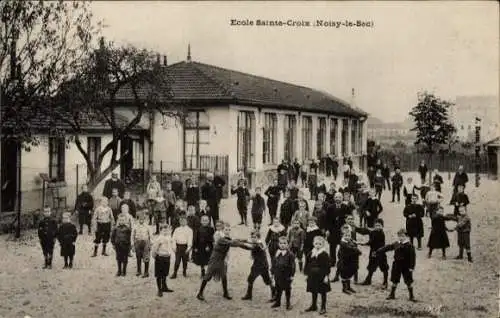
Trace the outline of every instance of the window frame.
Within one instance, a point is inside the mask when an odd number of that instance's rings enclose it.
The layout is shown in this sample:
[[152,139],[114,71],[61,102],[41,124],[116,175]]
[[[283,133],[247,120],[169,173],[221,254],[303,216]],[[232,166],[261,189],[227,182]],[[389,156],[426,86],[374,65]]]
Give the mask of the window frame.
[[263,140],[262,138],[263,146],[263,156],[262,160],[263,164],[276,164],[276,139],[277,119],[277,115],[274,113],[264,113],[264,122],[262,126]]
[[[210,129],[210,123],[202,124],[200,120],[200,114],[207,115],[205,109],[192,109],[187,112],[188,115],[184,117],[183,124],[183,170],[196,170],[200,169],[200,158],[202,155],[200,151],[200,144],[210,144],[210,141],[206,142],[200,142],[200,131],[205,131],[209,133]],[[186,136],[188,131],[194,131],[193,141],[188,142]],[[195,121],[193,126],[193,123],[188,123],[189,113],[195,113]],[[194,150],[194,154],[186,155],[187,145],[192,145],[192,150]],[[195,160],[195,165],[192,164],[192,158],[196,159]],[[187,163],[189,159],[190,164]]]
[[302,119],[302,159],[305,160],[315,159],[314,157],[313,159],[312,148],[313,136],[312,117],[310,116],[303,116]]
[[[65,137],[49,137],[49,175],[50,179],[58,182],[65,181],[66,147],[66,142]],[[55,157],[56,163],[53,162]]]

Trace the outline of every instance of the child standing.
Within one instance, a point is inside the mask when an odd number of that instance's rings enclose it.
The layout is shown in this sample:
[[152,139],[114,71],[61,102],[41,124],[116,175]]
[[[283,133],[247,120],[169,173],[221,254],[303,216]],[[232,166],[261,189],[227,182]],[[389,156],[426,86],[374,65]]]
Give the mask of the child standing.
[[288,233],[288,239],[290,247],[290,251],[295,255],[299,265],[299,269],[302,273],[303,267],[303,255],[305,236],[305,231],[301,228],[298,219],[292,225]]
[[166,210],[167,215],[171,215],[176,205],[176,203],[178,199],[175,193],[172,189],[172,185],[171,182],[167,182],[165,191],[164,196],[167,206],[167,212]]
[[162,191],[160,183],[157,180],[155,175],[151,175],[150,177],[150,181],[148,183],[146,192],[147,192],[148,203],[149,213],[149,225],[152,225],[152,219],[154,215],[154,207],[156,203],[156,199]]
[[61,250],[61,255],[64,259],[64,269],[73,267],[73,261],[75,253],[75,244],[78,234],[76,226],[70,222],[71,215],[68,213],[64,213],[62,217],[62,223],[58,229],[57,238],[60,244]]
[[358,270],[359,259],[359,255],[361,255],[361,252],[358,248],[356,242],[352,240],[351,235],[351,229],[349,225],[345,224],[341,229],[342,233],[342,238],[340,242],[340,246],[338,254],[338,259],[337,268],[339,272],[340,276],[342,280],[342,292],[347,294],[356,293],[351,287],[350,280]]
[[451,218],[457,222],[455,230],[457,233],[457,244],[459,248],[459,255],[454,259],[463,259],[463,252],[465,248],[469,262],[473,262],[471,254],[470,239],[471,226],[471,222],[470,218],[467,214],[466,207],[462,204],[459,208],[459,216],[451,215],[447,215]]
[[380,201],[381,197],[382,191],[384,189],[385,181],[385,180],[381,173],[381,170],[377,170],[374,179],[374,186],[376,194],[376,195]]
[[280,223],[278,218],[274,218],[272,225],[269,228],[268,232],[265,239],[265,242],[268,248],[270,254],[271,260],[272,262],[273,258],[273,256],[277,254],[276,253],[279,247],[279,238],[283,236],[286,236],[286,230],[284,226]]
[[92,195],[88,191],[87,185],[82,185],[82,192],[78,196],[76,200],[75,211],[77,211],[79,220],[78,222],[79,224],[80,230],[79,234],[83,234],[83,226],[87,224],[88,230],[88,234],[91,235],[91,212],[94,207],[94,201]]
[[255,229],[259,230],[261,226],[262,222],[263,214],[265,210],[265,201],[263,197],[261,195],[261,190],[260,186],[255,188],[255,193],[252,199],[252,206],[251,211],[252,217],[252,221]]
[[299,221],[300,225],[305,231],[309,223],[309,219],[310,217],[308,212],[306,209],[306,205],[303,201],[299,201],[299,209],[293,214],[292,221]]
[[425,202],[425,204],[427,207],[427,211],[431,218],[433,217],[441,203],[443,199],[444,198],[442,194],[436,190],[436,186],[437,185],[433,184],[430,190],[426,194],[424,198]]
[[152,249],[152,256],[155,261],[155,274],[158,291],[158,296],[162,297],[164,292],[169,293],[174,291],[169,289],[166,281],[169,273],[170,265],[170,259],[173,252],[173,242],[171,236],[171,227],[164,223],[161,227],[161,231],[159,235],[153,244]]
[[295,255],[289,251],[288,246],[288,241],[286,237],[281,237],[279,240],[279,249],[274,258],[274,263],[272,271],[275,281],[276,295],[275,302],[272,306],[272,308],[277,308],[281,306],[281,298],[284,290],[286,299],[286,309],[289,310],[291,309],[290,298],[291,300],[291,284],[293,280],[295,273]]
[[58,226],[56,221],[52,215],[50,207],[45,207],[43,211],[44,215],[43,219],[39,222],[38,229],[38,235],[44,257],[45,260],[44,269],[51,269],[52,267],[53,250],[58,230]]
[[403,214],[406,219],[406,230],[412,244],[414,246],[414,238],[418,239],[417,240],[418,246],[419,251],[421,248],[421,240],[424,234],[424,228],[422,219],[425,213],[423,206],[417,203],[418,197],[417,195],[413,195],[412,199],[412,203],[404,208]]
[[156,229],[154,235],[159,235],[160,229],[160,223],[164,220],[166,220],[168,202],[166,201],[162,192],[158,192],[156,199],[155,197],[154,212],[154,217]]
[[129,252],[131,247],[131,230],[126,223],[127,221],[125,215],[119,215],[117,222],[117,226],[113,230],[111,236],[111,242],[115,250],[118,270],[116,276],[126,276],[126,272],[128,261]]
[[451,203],[449,204],[454,205],[454,214],[457,216],[459,213],[459,207],[462,206],[467,206],[470,202],[467,194],[464,193],[464,185],[458,185],[457,187],[457,191],[452,197]]
[[114,188],[112,190],[112,195],[109,199],[109,200],[108,204],[112,211],[114,219],[116,220],[120,211],[120,206],[121,198],[119,197],[119,193],[118,189]]
[[416,262],[416,255],[414,246],[410,242],[405,230],[406,229],[400,229],[397,233],[398,237],[398,241],[389,245],[387,245],[377,250],[377,254],[381,254],[394,249],[394,258],[391,271],[391,279],[392,285],[390,294],[386,299],[395,299],[395,292],[402,275],[404,280],[404,281],[408,288],[410,301],[415,301],[414,297],[412,283],[413,285],[413,273]]
[[315,217],[311,217],[308,221],[308,225],[305,231],[304,246],[304,253],[306,256],[306,267],[308,260],[308,256],[311,252],[314,246],[314,238],[318,236],[322,236],[323,234],[321,230],[317,225]]
[[208,208],[206,200],[199,200],[199,209],[196,213],[196,214],[200,219],[200,221],[203,216],[208,216],[210,220],[209,208]]
[[397,195],[397,201],[399,204],[400,200],[401,188],[403,184],[403,178],[400,172],[400,168],[397,168],[394,175],[393,175],[391,179],[392,183],[392,201],[390,202],[395,202],[395,199]]
[[185,198],[188,205],[193,205],[196,209],[200,198],[200,192],[198,187],[194,184],[193,179],[190,178],[186,180],[186,198]]
[[205,276],[205,266],[207,266],[209,259],[213,249],[214,241],[214,229],[210,225],[210,217],[206,215],[201,218],[201,225],[197,231],[194,231],[193,242],[193,262],[197,265],[201,267],[201,277]]
[[206,275],[203,278],[197,297],[198,300],[203,301],[205,300],[203,293],[209,281],[213,278],[217,281],[221,279],[223,290],[223,298],[230,300],[233,298],[229,295],[227,281],[227,271],[228,265],[227,258],[230,247],[235,246],[241,246],[240,242],[236,240],[232,240],[230,236],[231,232],[231,228],[229,224],[223,224],[223,236],[219,237],[215,233],[215,242],[214,249],[211,255],[208,263]]
[[195,206],[191,206],[193,205],[187,207],[187,212],[186,216],[187,220],[187,225],[193,230],[193,236],[195,232],[199,229],[200,225],[200,219],[196,214]]
[[277,211],[281,195],[279,186],[278,185],[278,181],[279,180],[275,179],[273,181],[273,185],[268,188],[264,193],[267,197],[267,205],[269,212],[269,214],[272,221],[277,215]]
[[362,227],[366,224],[366,214],[364,210],[364,207],[370,195],[369,190],[366,184],[366,183],[363,182],[359,191],[356,193],[355,198],[355,203],[359,218],[359,226]]
[[236,187],[232,186],[231,189],[231,194],[236,194],[237,196],[237,207],[239,214],[241,218],[241,223],[240,221],[239,225],[246,225],[247,223],[247,207],[250,194],[247,188],[246,187],[246,183],[244,179],[240,180],[239,179],[238,186]]
[[138,215],[138,222],[134,228],[132,234],[132,241],[134,245],[136,255],[137,263],[137,271],[136,276],[140,276],[142,274],[141,271],[142,263],[144,260],[144,269],[143,278],[149,277],[149,263],[150,259],[151,239],[151,232],[149,226],[145,222],[146,216],[144,211]]
[[293,215],[296,212],[293,210],[294,204],[293,200],[290,197],[290,193],[286,190],[284,197],[285,198],[280,207],[280,215],[279,213],[280,223],[283,224],[287,230],[290,226]]
[[310,307],[305,310],[305,312],[317,311],[317,297],[319,293],[321,296],[321,308],[319,314],[322,315],[326,313],[326,307],[327,293],[331,291],[329,279],[330,267],[330,262],[328,254],[325,248],[325,239],[321,236],[316,236],[314,239],[314,247],[311,252],[307,255],[308,263],[307,261],[305,272],[307,276],[307,292],[312,293],[312,303]]
[[444,211],[442,207],[439,207],[436,214],[432,219],[432,227],[428,242],[428,246],[429,250],[428,254],[428,258],[431,258],[433,249],[442,249],[442,255],[443,259],[446,259],[446,249],[450,246],[445,222],[448,220],[452,220],[453,219],[447,216],[444,216]]
[[382,271],[384,279],[383,283],[383,287],[387,289],[388,279],[388,272],[389,268],[386,254],[382,253],[376,253],[379,249],[385,246],[385,235],[383,229],[384,224],[382,219],[377,219],[375,222],[374,229],[356,228],[355,231],[360,234],[369,236],[369,240],[367,244],[370,248],[368,267],[367,265],[368,274],[365,280],[360,285],[371,285],[374,272],[379,268]]
[[407,178],[407,183],[404,185],[403,190],[403,194],[405,198],[405,205],[409,205],[411,203],[413,195],[417,194],[416,191],[421,189],[413,184],[413,179],[410,177]]
[[366,201],[364,209],[365,210],[366,218],[366,226],[370,228],[374,226],[374,222],[378,217],[383,210],[383,208],[380,201],[376,195],[375,190],[371,190],[369,199]]
[[180,218],[180,226],[175,229],[172,236],[174,244],[175,259],[174,270],[173,275],[169,278],[176,279],[178,270],[180,265],[182,259],[183,271],[183,276],[186,277],[187,275],[187,265],[190,251],[191,251],[193,239],[193,231],[187,224],[187,218],[183,214]]
[[103,243],[102,252],[102,256],[109,256],[106,252],[106,246],[109,241],[111,232],[111,228],[115,221],[112,210],[108,205],[108,200],[106,197],[102,197],[100,201],[100,205],[95,209],[94,214],[94,224],[96,224],[95,236],[94,245],[95,243],[93,257],[97,256],[98,247],[101,242]]
[[247,243],[243,243],[240,247],[251,251],[251,255],[253,260],[250,273],[247,279],[248,284],[247,291],[245,295],[241,300],[251,300],[252,298],[253,285],[256,279],[261,276],[265,284],[270,287],[271,295],[271,299],[274,299],[274,294],[275,290],[270,277],[269,272],[269,265],[267,259],[266,253],[266,249],[263,243],[260,239],[260,233],[254,230],[251,234],[250,240],[247,245]]

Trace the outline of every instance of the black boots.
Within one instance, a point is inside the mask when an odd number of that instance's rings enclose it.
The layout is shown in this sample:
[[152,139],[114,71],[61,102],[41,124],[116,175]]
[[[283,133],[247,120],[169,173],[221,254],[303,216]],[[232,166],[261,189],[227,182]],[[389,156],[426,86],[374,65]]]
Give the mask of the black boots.
[[121,261],[117,261],[117,265],[118,271],[117,269],[116,277],[120,277],[122,274],[122,265],[121,267],[122,262]]
[[91,257],[96,257],[97,256],[98,248],[98,244],[95,244],[94,249],[94,251]]
[[373,273],[375,272],[369,272],[367,276],[363,282],[362,281],[361,285],[371,285]]
[[473,261],[471,254],[471,253],[469,250],[467,253],[468,262],[472,263]]
[[203,265],[201,268],[201,276],[202,280],[205,275],[205,269]]
[[106,244],[103,244],[102,255],[105,256],[109,256],[106,252]]
[[312,293],[312,302],[310,307],[305,310],[305,312],[312,312],[317,310],[317,295],[319,294],[315,293]]
[[244,297],[242,297],[242,300],[250,300],[252,299],[252,295],[253,285],[252,283],[248,283],[247,290],[247,291]]
[[351,280],[342,280],[342,292],[349,295],[353,293],[357,293],[351,288],[350,281]]
[[45,261],[43,269],[51,269],[52,267],[52,255],[50,254],[46,254],[44,257]]
[[338,267],[335,274],[333,281],[332,279],[331,282],[338,282],[339,280],[339,272]]
[[459,248],[459,254],[456,258],[455,256],[455,259],[463,259],[463,248]]
[[169,289],[167,285],[166,280],[167,278],[166,277],[162,277],[161,281],[162,285],[162,291],[168,293],[170,293],[174,291],[170,289]]
[[302,260],[299,260],[298,265],[299,263],[299,269],[301,273],[303,270],[303,264]]
[[409,300],[414,302],[416,301],[414,297],[413,288],[414,287],[408,287],[409,295]]
[[145,278],[149,277],[149,262],[144,262],[144,273],[142,277]]
[[198,293],[196,297],[198,299],[201,301],[204,301],[205,300],[203,296],[203,293],[206,286],[208,282],[207,280],[202,280],[202,281],[199,292]]
[[227,284],[227,280],[226,278],[222,278],[221,280],[223,289],[223,297],[226,299],[230,300],[233,298],[229,296]]
[[387,300],[391,300],[396,298],[395,297],[396,286],[392,286],[391,289],[389,296],[388,295]]
[[383,274],[384,275],[383,288],[386,289],[388,285],[388,271],[384,271]]
[[142,261],[140,257],[137,257],[137,271],[136,275],[137,277],[141,276],[142,272]]

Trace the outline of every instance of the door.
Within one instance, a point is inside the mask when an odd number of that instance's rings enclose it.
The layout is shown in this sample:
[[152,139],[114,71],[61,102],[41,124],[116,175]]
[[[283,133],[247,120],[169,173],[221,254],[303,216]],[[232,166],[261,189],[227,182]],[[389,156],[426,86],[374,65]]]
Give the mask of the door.
[[17,168],[16,170],[17,147],[16,143],[10,140],[2,140],[1,145],[1,212],[14,211],[15,207],[16,192],[17,184],[17,174],[16,176]]
[[123,159],[121,164],[120,167],[120,174],[121,178],[125,183],[129,179],[131,170],[132,170],[133,166],[133,140],[129,137],[125,137],[121,140],[120,149],[120,154]]

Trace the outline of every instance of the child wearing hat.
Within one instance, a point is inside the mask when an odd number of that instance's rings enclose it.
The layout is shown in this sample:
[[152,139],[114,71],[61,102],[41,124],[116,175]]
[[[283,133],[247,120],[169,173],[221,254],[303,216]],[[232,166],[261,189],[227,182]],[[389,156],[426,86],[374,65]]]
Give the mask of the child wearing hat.
[[62,218],[62,223],[58,229],[57,238],[60,244],[61,250],[60,252],[62,257],[64,258],[64,269],[71,268],[73,267],[73,261],[75,253],[75,245],[78,234],[76,226],[72,223],[70,219],[71,217],[70,213],[63,213]]

